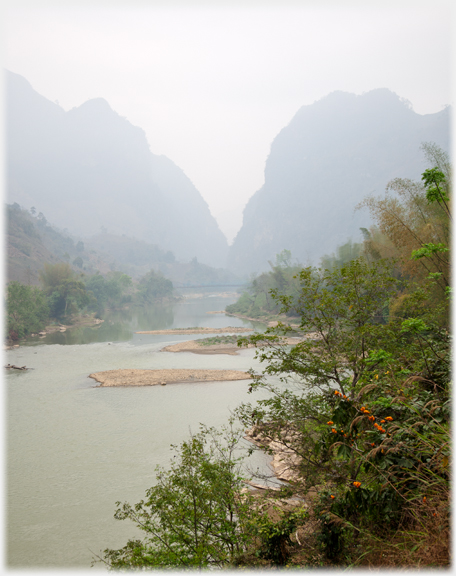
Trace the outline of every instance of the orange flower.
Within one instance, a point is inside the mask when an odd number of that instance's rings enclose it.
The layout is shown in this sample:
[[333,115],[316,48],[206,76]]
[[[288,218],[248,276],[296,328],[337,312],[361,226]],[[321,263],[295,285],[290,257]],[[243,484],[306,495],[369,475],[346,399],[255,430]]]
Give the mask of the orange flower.
[[372,416],[370,416],[367,418],[371,421],[374,421],[375,419],[375,417],[371,415]]
[[372,442],[371,445],[373,448],[375,445],[375,443]]
[[385,423],[386,422],[383,418],[381,421],[381,423]]
[[389,416],[384,419],[388,421],[393,421],[393,418],[390,416]]
[[333,499],[335,499],[335,496],[333,495],[329,496]]
[[370,411],[366,409],[362,410],[364,414],[370,414]]
[[337,432],[337,430],[333,428],[332,428],[331,432],[336,434]]
[[423,503],[425,503],[427,498],[425,495],[423,498]]
[[341,395],[341,393],[337,390],[335,390],[334,393],[336,395]]
[[378,380],[379,377],[377,373],[375,376],[375,378]]
[[380,433],[384,433],[387,431],[381,427],[379,427],[377,428]]
[[357,488],[359,488],[361,486],[361,482],[356,481],[352,483],[354,484],[353,485]]
[[333,425],[334,424],[333,421],[331,421],[331,420],[326,423],[329,425]]

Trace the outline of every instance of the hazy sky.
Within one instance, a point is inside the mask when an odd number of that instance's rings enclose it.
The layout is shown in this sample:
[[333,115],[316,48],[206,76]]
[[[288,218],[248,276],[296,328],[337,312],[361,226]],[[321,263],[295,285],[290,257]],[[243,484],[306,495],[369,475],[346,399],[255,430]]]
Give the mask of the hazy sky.
[[272,140],[302,106],[311,104],[336,89],[358,94],[385,86],[409,101],[419,114],[434,113],[451,103],[451,34],[454,24],[450,1],[367,1],[269,1],[217,2],[99,1],[6,0],[3,4],[3,67],[24,76],[39,93],[68,110],[94,97],[104,97],[115,111],[146,131],[152,153],[166,155],[182,168],[201,193],[215,216],[243,205],[264,182],[263,170]]

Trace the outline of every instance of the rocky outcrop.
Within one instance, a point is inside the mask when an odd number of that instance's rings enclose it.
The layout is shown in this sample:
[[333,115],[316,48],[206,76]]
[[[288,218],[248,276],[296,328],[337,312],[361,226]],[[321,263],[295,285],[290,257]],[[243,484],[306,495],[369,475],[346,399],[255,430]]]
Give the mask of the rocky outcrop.
[[354,211],[356,205],[370,194],[383,195],[387,182],[396,177],[419,180],[426,165],[420,146],[424,141],[433,141],[448,152],[450,133],[450,108],[434,114],[422,115],[416,113],[398,96],[386,89],[378,89],[359,96],[342,92],[334,92],[311,105],[303,106],[274,140],[266,163],[264,186],[250,198],[243,215],[243,225],[229,250],[228,267],[238,274],[246,274],[268,270],[268,260],[275,261],[275,255],[286,249],[303,265],[318,264],[321,256],[333,252],[350,237],[355,241],[361,241],[360,227],[368,227],[371,221],[366,211]]
[[245,438],[256,445],[262,448],[266,448],[271,451],[273,456],[271,464],[276,477],[280,480],[288,482],[298,480],[300,477],[297,469],[302,459],[295,451],[287,446],[293,441],[293,434],[291,433],[284,437],[282,442],[275,440],[264,434],[259,426],[254,426],[246,431]]
[[6,187],[8,203],[17,203],[27,209],[34,207],[48,219],[77,236],[88,237],[103,231],[119,235],[133,236],[172,251],[177,258],[189,261],[196,257],[201,263],[224,268],[228,248],[227,241],[210,212],[208,205],[187,176],[169,158],[151,153],[144,131],[116,113],[103,98],[95,98],[67,112],[37,93],[27,81],[19,75],[7,72],[5,77],[6,97]]

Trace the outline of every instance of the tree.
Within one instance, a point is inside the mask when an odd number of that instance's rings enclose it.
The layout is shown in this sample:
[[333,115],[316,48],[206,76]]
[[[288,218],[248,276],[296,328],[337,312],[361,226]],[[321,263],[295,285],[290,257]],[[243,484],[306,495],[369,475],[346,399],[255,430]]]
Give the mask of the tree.
[[115,271],[108,273],[105,279],[99,272],[87,278],[85,285],[89,294],[93,299],[90,307],[100,313],[108,306],[117,306],[123,302],[124,293],[132,286],[132,280],[128,275]]
[[[335,254],[321,256],[321,268],[332,270],[360,257],[363,252],[363,243],[353,243],[350,238],[346,243],[338,247]],[[369,232],[365,229],[361,229],[363,235]]]
[[227,312],[235,314],[241,314],[256,318],[263,316],[274,315],[279,312],[280,304],[271,297],[271,291],[276,290],[284,294],[291,295],[296,294],[296,275],[300,269],[297,264],[292,264],[291,255],[291,251],[285,250],[276,255],[275,263],[269,261],[271,270],[253,278],[250,283],[247,289],[241,296],[239,300],[226,308]]
[[173,290],[173,285],[171,280],[167,279],[159,272],[152,270],[138,281],[137,296],[139,303],[144,304],[148,304],[154,301],[172,296]]
[[173,445],[174,457],[168,470],[157,467],[157,484],[146,491],[146,499],[134,505],[117,503],[116,519],[121,520],[129,519],[147,535],[144,540],[129,540],[126,546],[118,550],[106,549],[102,560],[112,568],[129,568],[164,567],[183,568],[224,567],[245,550],[249,541],[248,522],[249,514],[248,499],[240,495],[243,484],[239,471],[240,460],[235,454],[242,434],[231,429],[220,433],[212,428],[203,428],[200,433],[193,436],[178,447]]
[[36,287],[23,285],[18,282],[9,282],[7,290],[7,327],[8,335],[14,339],[20,338],[34,332],[38,332],[44,328],[48,319],[50,310],[44,293]]
[[407,179],[397,178],[388,183],[386,196],[382,198],[367,198],[358,207],[367,206],[376,223],[378,229],[387,240],[374,243],[370,240],[370,250],[374,249],[383,256],[393,256],[398,258],[403,273],[421,281],[433,274],[443,293],[449,285],[449,254],[451,214],[449,204],[451,185],[451,168],[448,155],[434,144],[426,143],[422,148],[429,163],[435,164],[433,168],[427,169],[422,176],[422,182],[417,182]]
[[[239,418],[267,447],[272,441],[296,456],[288,462],[295,475],[292,484],[293,492],[303,497],[312,486],[319,486],[315,511],[321,523],[319,537],[323,551],[331,562],[340,561],[348,543],[362,534],[366,547],[388,547],[385,525],[404,531],[426,527],[428,543],[435,537],[435,528],[428,518],[440,516],[442,525],[448,532],[450,383],[449,333],[441,321],[442,312],[447,313],[445,302],[429,307],[429,298],[436,278],[412,286],[389,275],[391,265],[381,261],[368,262],[356,260],[333,272],[308,268],[301,271],[299,299],[273,292],[273,297],[282,303],[282,314],[292,310],[301,317],[299,329],[281,324],[267,329],[265,333],[239,339],[239,345],[256,344],[256,358],[267,364],[261,373],[252,372],[254,381],[249,390],[266,389],[271,395],[253,405],[245,403],[237,411]],[[282,338],[296,332],[303,338],[290,349]],[[399,289],[403,295],[402,308],[392,311]],[[356,555],[341,561],[358,562]],[[433,509],[424,506],[428,498]]]
[[82,268],[83,266],[83,259],[79,256],[73,260],[73,265],[77,266],[78,268]]
[[74,273],[68,263],[60,263],[53,265],[45,263],[43,269],[40,273],[40,279],[44,287],[44,291],[47,296],[51,315],[57,319],[62,319],[82,308],[89,303],[89,298],[83,282],[77,279]]
[[266,374],[294,374],[304,379],[307,387],[317,387],[323,390],[335,385],[346,394],[353,394],[359,379],[365,369],[365,361],[378,339],[377,325],[382,322],[390,299],[397,291],[396,282],[389,274],[389,265],[385,261],[373,266],[360,259],[350,262],[334,272],[309,267],[301,270],[299,276],[300,292],[296,299],[273,290],[272,297],[282,305],[281,313],[291,313],[301,319],[298,332],[306,337],[289,352],[281,343],[281,337],[297,330],[281,323],[277,328],[268,328],[264,334],[258,334],[240,341],[258,344],[258,356],[261,362],[267,362]]

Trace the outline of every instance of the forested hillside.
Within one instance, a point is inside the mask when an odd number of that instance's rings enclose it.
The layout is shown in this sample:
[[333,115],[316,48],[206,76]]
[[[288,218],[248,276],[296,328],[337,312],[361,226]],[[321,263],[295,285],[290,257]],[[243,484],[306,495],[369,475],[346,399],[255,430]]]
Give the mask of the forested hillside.
[[111,109],[108,103],[101,98],[93,99],[67,112],[58,105],[39,95],[23,77],[6,72],[6,190],[8,203],[16,202],[27,209],[34,207],[56,225],[78,236],[88,236],[99,233],[102,228],[113,234],[125,234],[158,245],[166,251],[172,250],[179,259],[190,260],[196,256],[201,262],[214,266],[224,267],[227,253],[227,242],[210,212],[207,204],[183,171],[166,157],[152,154],[142,129],[134,126]]
[[250,199],[244,211],[243,225],[229,251],[229,267],[240,274],[267,270],[269,260],[274,260],[275,255],[287,248],[302,264],[317,264],[321,256],[332,252],[350,237],[355,241],[361,241],[360,227],[368,228],[371,221],[368,213],[355,212],[355,206],[368,195],[383,193],[388,182],[396,177],[418,179],[425,166],[425,159],[420,148],[423,141],[433,141],[445,150],[449,151],[449,108],[435,114],[419,115],[395,94],[386,89],[378,89],[359,96],[342,92],[334,92],[311,105],[303,106],[273,141],[265,169],[265,184]]

